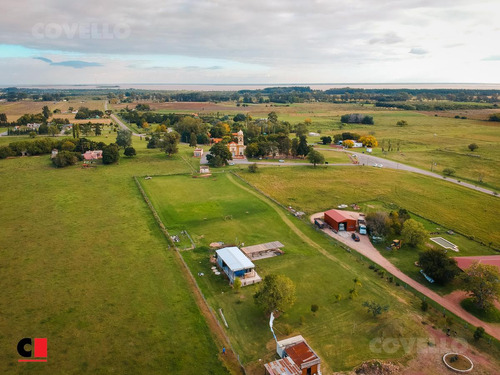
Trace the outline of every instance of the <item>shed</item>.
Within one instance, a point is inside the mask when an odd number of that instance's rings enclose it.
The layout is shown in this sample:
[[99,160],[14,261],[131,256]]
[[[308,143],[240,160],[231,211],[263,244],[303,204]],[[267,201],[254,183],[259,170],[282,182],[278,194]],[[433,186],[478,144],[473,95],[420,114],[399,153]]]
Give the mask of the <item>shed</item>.
[[254,270],[255,266],[238,247],[225,247],[227,248],[220,249],[216,251],[216,257],[217,263],[228,277],[232,285],[236,277],[240,278],[243,286],[253,284],[262,280],[258,274]]
[[285,246],[281,242],[277,241],[272,241],[274,242],[270,242],[241,248],[241,249],[249,259],[260,259],[270,257],[277,255],[280,255],[284,252],[281,250],[279,250]]
[[324,221],[329,225],[336,231],[356,231],[356,218],[352,216],[346,212],[332,209],[324,213]]
[[277,353],[282,359],[265,364],[266,374],[273,375],[280,375],[284,374],[289,375],[306,375],[321,374],[320,365],[321,365],[321,361],[319,357],[312,349],[301,335],[299,335],[287,339],[281,340],[277,342]]
[[203,155],[203,149],[201,148],[195,148],[194,153],[194,157],[201,158]]

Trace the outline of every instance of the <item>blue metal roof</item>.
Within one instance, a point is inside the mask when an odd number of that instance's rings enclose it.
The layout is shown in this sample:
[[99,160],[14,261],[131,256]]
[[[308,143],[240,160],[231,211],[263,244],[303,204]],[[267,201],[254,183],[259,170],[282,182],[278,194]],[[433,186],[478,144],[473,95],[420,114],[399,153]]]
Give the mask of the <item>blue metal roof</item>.
[[226,248],[220,249],[216,251],[218,257],[222,259],[232,271],[237,271],[245,269],[250,269],[256,267],[245,255],[238,247],[228,247]]

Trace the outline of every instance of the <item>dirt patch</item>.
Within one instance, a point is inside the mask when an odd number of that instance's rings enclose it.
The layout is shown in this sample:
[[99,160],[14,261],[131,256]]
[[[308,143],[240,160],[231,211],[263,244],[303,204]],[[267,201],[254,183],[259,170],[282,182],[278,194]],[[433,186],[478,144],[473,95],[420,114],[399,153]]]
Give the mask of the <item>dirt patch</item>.
[[497,367],[494,360],[485,354],[479,353],[465,341],[458,338],[453,338],[449,337],[443,332],[427,325],[426,329],[429,335],[429,341],[433,345],[419,351],[414,359],[410,361],[402,371],[406,375],[422,375],[420,374],[435,375],[454,374],[454,372],[446,367],[442,360],[444,354],[455,351],[468,357],[474,362],[474,374],[481,375],[489,375],[497,373]]

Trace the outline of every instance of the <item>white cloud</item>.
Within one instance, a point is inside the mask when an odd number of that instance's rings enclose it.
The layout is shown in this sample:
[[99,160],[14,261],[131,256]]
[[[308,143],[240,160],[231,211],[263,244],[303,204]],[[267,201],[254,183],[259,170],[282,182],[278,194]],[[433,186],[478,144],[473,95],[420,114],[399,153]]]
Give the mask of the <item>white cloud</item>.
[[[496,0],[479,0],[473,3],[465,0],[430,0],[380,1],[360,0],[310,1],[284,0],[241,2],[230,0],[197,1],[193,0],[118,0],[101,1],[70,2],[59,0],[22,0],[6,7],[0,15],[0,44],[17,45],[40,51],[33,56],[43,56],[54,61],[89,61],[103,65],[81,70],[82,79],[91,80],[108,76],[120,82],[136,82],[141,79],[150,79],[150,70],[162,71],[155,76],[158,81],[172,79],[168,72],[176,71],[175,82],[202,79],[264,82],[268,80],[286,80],[292,82],[346,81],[368,82],[391,81],[397,77],[414,77],[420,81],[429,79],[419,65],[426,59],[435,66],[450,64],[462,68],[461,73],[454,77],[443,71],[437,80],[449,79],[459,81],[478,79],[477,69],[482,68],[480,76],[493,81],[500,81],[500,72],[480,65],[482,57],[491,55],[491,42],[499,39],[500,31],[492,14],[500,13],[500,3]],[[27,65],[41,72],[42,64],[27,63],[14,67],[0,57],[1,81],[7,81]],[[46,66],[59,73],[54,79],[62,79],[67,66]],[[117,71],[116,66],[121,60],[126,62]],[[425,55],[425,59],[418,59],[416,55]],[[50,56],[43,51],[53,51]],[[188,71],[187,67],[197,67]]]

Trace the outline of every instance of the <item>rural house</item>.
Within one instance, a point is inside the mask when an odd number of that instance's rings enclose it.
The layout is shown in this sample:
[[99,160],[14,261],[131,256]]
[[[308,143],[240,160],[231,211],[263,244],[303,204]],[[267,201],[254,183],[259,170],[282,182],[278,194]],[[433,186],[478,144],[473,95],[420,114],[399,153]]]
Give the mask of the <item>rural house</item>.
[[235,278],[239,278],[241,280],[242,286],[250,285],[262,281],[261,277],[254,270],[255,266],[238,247],[225,247],[227,248],[220,249],[216,251],[216,262],[228,277],[231,284],[234,283]]
[[195,148],[194,153],[194,157],[201,158],[203,155],[203,149],[201,148]]

